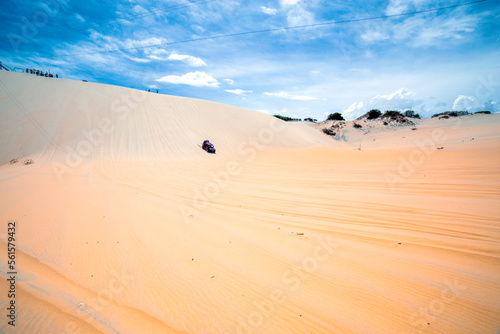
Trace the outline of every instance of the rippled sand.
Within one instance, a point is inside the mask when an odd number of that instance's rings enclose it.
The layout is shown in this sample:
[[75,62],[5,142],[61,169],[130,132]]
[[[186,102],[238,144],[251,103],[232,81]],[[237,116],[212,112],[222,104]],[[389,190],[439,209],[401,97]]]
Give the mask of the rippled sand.
[[[335,141],[306,123],[285,123],[261,113],[205,101],[160,95],[104,85],[2,72],[0,76],[0,215],[3,226],[0,231],[1,309],[0,333],[496,333],[500,328],[500,115],[477,115],[445,120],[418,120],[416,129],[365,125],[358,131],[348,122],[341,139]],[[7,325],[7,222],[17,222],[16,328]],[[204,139],[211,139],[218,152],[211,156],[198,147]],[[34,164],[22,164],[32,158]]]

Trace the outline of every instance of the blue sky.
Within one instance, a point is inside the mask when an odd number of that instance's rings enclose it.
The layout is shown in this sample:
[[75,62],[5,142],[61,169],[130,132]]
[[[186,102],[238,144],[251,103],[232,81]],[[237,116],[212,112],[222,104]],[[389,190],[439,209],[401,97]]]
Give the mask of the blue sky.
[[[494,0],[434,11],[427,10],[467,3],[467,0],[439,1],[429,0],[347,1],[295,0],[263,1],[211,0],[171,0],[88,1],[63,0],[20,1],[7,0],[0,15],[0,25],[4,34],[0,49],[0,60],[11,67],[44,69],[70,79],[91,81],[142,89],[158,89],[159,93],[205,99],[265,112],[301,118],[311,117],[323,120],[329,113],[340,112],[351,120],[373,108],[397,110],[413,109],[425,117],[447,110],[483,110],[500,111],[500,5]],[[417,14],[350,22],[346,21],[402,14],[425,11]],[[262,30],[266,32],[214,38],[207,38]],[[305,25],[310,27],[292,29],[279,29]],[[325,22],[339,22],[334,24],[310,26]]]

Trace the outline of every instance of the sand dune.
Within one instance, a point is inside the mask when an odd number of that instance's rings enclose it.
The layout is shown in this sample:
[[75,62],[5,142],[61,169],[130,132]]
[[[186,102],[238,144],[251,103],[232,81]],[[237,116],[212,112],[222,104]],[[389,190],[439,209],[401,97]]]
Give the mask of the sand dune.
[[[415,130],[364,124],[360,131],[347,122],[342,139],[332,139],[308,123],[285,123],[265,114],[216,103],[84,82],[37,77],[0,71],[0,174],[2,199],[0,213],[4,226],[0,232],[1,283],[2,333],[498,333],[500,322],[500,115],[477,115],[445,120],[419,120]],[[16,220],[17,263],[16,328],[7,325],[7,224]],[[209,138],[217,147],[216,155],[205,154],[198,145]],[[34,164],[22,164],[31,158]]]

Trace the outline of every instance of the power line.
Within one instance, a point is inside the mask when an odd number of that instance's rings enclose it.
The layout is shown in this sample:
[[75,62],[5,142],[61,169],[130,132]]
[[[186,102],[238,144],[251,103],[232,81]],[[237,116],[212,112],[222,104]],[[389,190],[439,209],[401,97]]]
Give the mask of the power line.
[[430,9],[390,15],[384,15],[375,17],[371,17],[338,21],[331,21],[305,25],[291,26],[250,31],[204,37],[178,41],[153,44],[144,46],[125,48],[87,53],[75,54],[60,56],[61,57],[87,55],[109,53],[142,49],[153,47],[172,45],[201,41],[224,38],[271,32],[287,30],[299,29],[315,27],[331,25],[376,20],[407,16],[456,8],[481,3],[489,0],[478,0],[470,2],[442,7]]

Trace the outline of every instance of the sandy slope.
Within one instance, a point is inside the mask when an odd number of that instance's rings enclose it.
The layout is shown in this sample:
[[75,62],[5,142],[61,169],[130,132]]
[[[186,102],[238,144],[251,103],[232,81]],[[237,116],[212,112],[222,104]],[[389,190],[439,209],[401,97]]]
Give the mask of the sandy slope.
[[[422,120],[415,130],[366,126],[362,131],[346,126],[344,139],[335,141],[305,123],[284,123],[261,113],[204,101],[145,93],[118,87],[0,72],[0,139],[1,221],[0,242],[6,250],[8,220],[17,221],[17,295],[18,315],[15,330],[5,322],[7,281],[0,279],[1,333],[450,333],[497,333],[500,322],[500,115],[484,115],[445,120]],[[207,138],[216,143],[217,155],[207,155],[197,145]],[[0,252],[2,274],[7,276],[6,251]],[[24,159],[34,159],[34,164],[23,166]],[[18,156],[20,163],[8,163]]]

